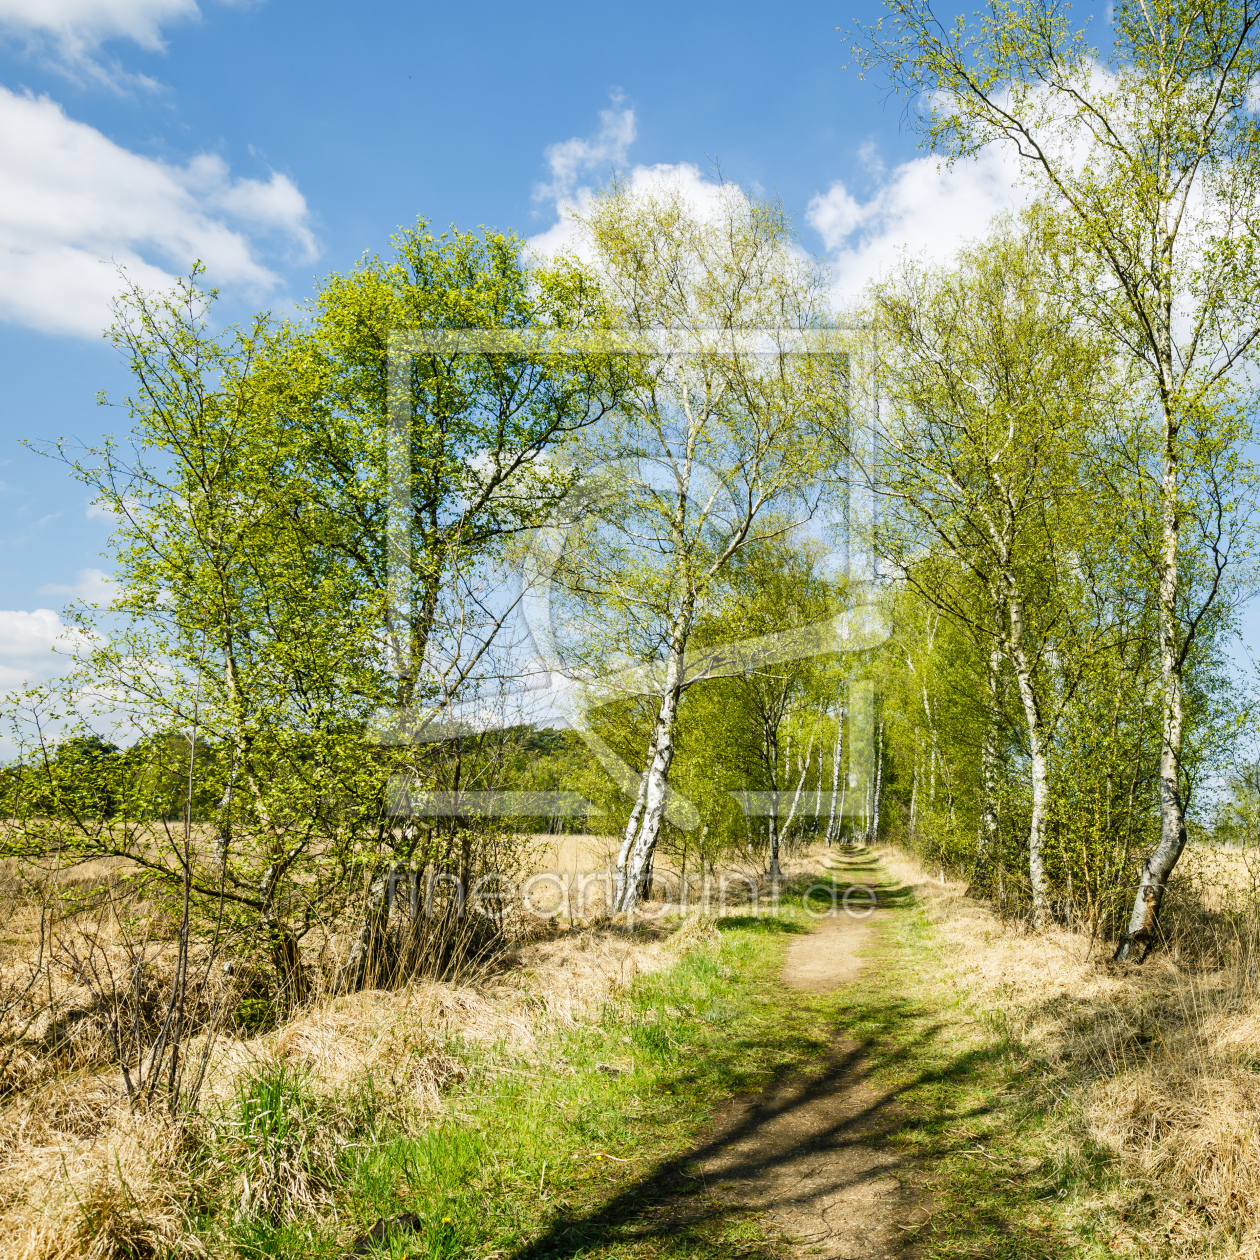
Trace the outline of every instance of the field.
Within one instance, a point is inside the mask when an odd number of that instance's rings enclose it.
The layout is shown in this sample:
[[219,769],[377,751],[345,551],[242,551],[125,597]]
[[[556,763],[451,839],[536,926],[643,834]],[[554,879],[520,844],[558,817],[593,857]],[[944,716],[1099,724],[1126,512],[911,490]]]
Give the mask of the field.
[[[897,1193],[883,1199],[883,1228],[921,1256],[1260,1256],[1260,1006],[1246,933],[1221,912],[1251,889],[1246,855],[1205,848],[1192,854],[1168,923],[1178,940],[1215,923],[1201,949],[1164,949],[1142,966],[1114,965],[1088,937],[1061,929],[1035,935],[966,897],[963,886],[889,849],[803,852],[789,864],[784,895],[712,913],[657,904],[636,928],[556,914],[477,974],[318,999],[264,1032],[232,1027],[194,1037],[185,1053],[208,1064],[196,1107],[172,1119],[161,1106],[129,1105],[99,1028],[49,1042],[51,1023],[7,1038],[9,1089],[0,1120],[0,1252],[7,1257],[248,1256],[375,1254],[400,1256],[779,1257],[808,1255],[808,1212],[784,1209],[781,1181],[794,1166],[769,1120],[739,1138],[762,1171],[731,1181],[712,1134],[736,1099],[833,1090],[839,1115],[860,1096],[866,1117],[847,1140]],[[875,887],[880,907],[840,981],[811,983],[827,933],[813,938],[831,881]],[[37,910],[10,884],[5,981],[33,973],[64,1022],[72,977],[21,953],[39,938]],[[569,837],[537,855],[538,869],[571,874],[591,869],[599,838]],[[836,1212],[858,1210],[837,1190]]]

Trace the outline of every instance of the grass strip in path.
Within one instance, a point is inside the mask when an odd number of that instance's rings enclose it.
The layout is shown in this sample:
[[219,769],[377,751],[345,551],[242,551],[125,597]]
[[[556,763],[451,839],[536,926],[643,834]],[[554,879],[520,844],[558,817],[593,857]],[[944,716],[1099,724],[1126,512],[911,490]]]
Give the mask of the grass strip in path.
[[1079,1232],[1070,1214],[1074,1202],[1090,1198],[1112,1175],[1105,1163],[1066,1154],[1075,1145],[1065,1141],[1067,1123],[1042,1085],[1041,1065],[1004,1031],[1004,1024],[962,1004],[950,964],[926,915],[908,892],[883,882],[875,853],[860,852],[836,858],[834,875],[838,881],[875,884],[882,905],[898,904],[898,913],[887,916],[862,981],[837,993],[828,1016],[861,1047],[862,1071],[896,1119],[884,1132],[926,1207],[923,1220],[904,1230],[907,1253],[930,1260],[988,1256],[995,1260],[1028,1260],[1112,1253]]

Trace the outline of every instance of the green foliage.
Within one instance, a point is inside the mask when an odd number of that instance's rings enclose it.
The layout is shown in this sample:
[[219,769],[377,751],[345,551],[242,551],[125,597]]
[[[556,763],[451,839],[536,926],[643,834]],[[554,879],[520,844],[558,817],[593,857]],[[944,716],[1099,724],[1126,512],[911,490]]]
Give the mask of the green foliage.
[[233,1022],[238,1030],[246,1036],[254,1036],[271,1030],[277,1024],[279,1013],[275,1001],[269,997],[256,996],[243,998],[237,1005],[233,1013]]
[[[1187,841],[1186,817],[1199,753],[1187,747],[1194,703],[1187,674],[1201,632],[1211,638],[1247,584],[1238,580],[1253,554],[1254,471],[1244,453],[1253,435],[1255,395],[1251,379],[1258,340],[1257,193],[1260,188],[1260,129],[1253,105],[1260,76],[1260,11],[1251,1],[1169,0],[1117,7],[1106,54],[1090,47],[1067,6],[1055,0],[1024,0],[944,23],[927,0],[888,0],[888,20],[857,40],[860,61],[883,72],[910,100],[929,145],[950,160],[974,155],[989,143],[1008,143],[1043,195],[1033,213],[1041,225],[1050,288],[1078,322],[1097,334],[1135,382],[1154,422],[1136,426],[1137,440],[1112,442],[1133,476],[1117,490],[1120,517],[1139,524],[1138,538],[1127,537],[1123,524],[1107,532],[1149,571],[1142,582],[1153,595],[1160,661],[1160,834],[1144,865],[1117,957],[1151,947],[1163,891]],[[1034,774],[1033,850],[1045,810],[1044,774]],[[1034,896],[1044,902],[1044,873],[1033,860]]]
[[[328,478],[345,497],[364,574],[384,636],[379,644],[395,668],[398,705],[451,699],[475,669],[478,655],[468,642],[484,644],[503,619],[477,605],[490,567],[522,531],[543,521],[574,483],[563,456],[567,441],[607,413],[620,395],[620,361],[608,355],[549,355],[530,348],[549,332],[600,328],[609,322],[605,301],[591,274],[573,260],[530,270],[524,265],[520,238],[492,232],[434,237],[423,222],[395,238],[395,259],[368,257],[352,273],[328,278],[310,309],[311,326],[275,366],[285,380],[311,380],[312,392],[296,400],[303,425],[321,417],[337,436],[328,453]],[[410,537],[400,585],[387,590],[385,420],[405,416],[410,447],[401,453],[410,475]],[[467,331],[521,335],[524,350],[470,352],[456,344],[454,334]],[[376,452],[372,475],[365,479],[363,453]],[[390,378],[391,362],[404,384]]]
[[1220,843],[1251,847],[1260,846],[1260,766],[1250,764],[1232,777],[1227,786],[1227,795],[1218,803],[1212,835]]
[[[894,601],[897,635],[887,654],[882,683],[892,766],[888,787],[917,846],[930,859],[969,874],[974,891],[994,896],[1005,912],[1033,909],[1113,937],[1123,929],[1125,898],[1132,898],[1141,856],[1159,843],[1158,785],[1167,675],[1159,610],[1161,583],[1160,493],[1144,411],[1146,399],[1116,347],[1082,320],[1057,289],[1044,220],[1033,214],[1017,232],[1007,223],[944,269],[909,264],[872,294],[873,317],[879,322],[881,377],[888,396],[882,455],[870,474],[884,498],[875,538],[906,580]],[[1179,560],[1178,613],[1196,627],[1181,663],[1179,776],[1187,803],[1193,785],[1211,773],[1240,716],[1221,655],[1231,601],[1220,563],[1206,564],[1187,533]]]
[[[166,295],[124,293],[111,337],[133,374],[129,439],[60,454],[117,523],[111,543],[118,592],[108,609],[78,608],[79,665],[66,681],[28,696],[32,749],[4,778],[15,825],[3,837],[5,852],[38,858],[126,857],[173,886],[184,882],[184,851],[161,821],[190,818],[192,910],[209,932],[227,929],[272,963],[282,989],[302,994],[296,945],[317,925],[332,926],[362,894],[365,872],[399,859],[470,879],[490,860],[474,830],[456,820],[423,831],[389,814],[387,784],[400,773],[427,787],[468,782],[471,772],[503,755],[502,743],[390,746],[375,737],[397,706],[417,706],[402,719],[410,731],[496,670],[495,639],[514,607],[489,609],[485,597],[514,538],[543,517],[572,482],[553,454],[617,401],[615,360],[545,354],[530,342],[520,354],[420,352],[399,360],[392,338],[416,328],[541,333],[601,319],[599,287],[577,263],[528,270],[519,239],[501,234],[433,236],[422,225],[397,237],[397,256],[324,281],[306,319],[216,331],[197,274]],[[391,570],[389,544],[391,363],[406,365],[403,406],[411,425],[410,487],[402,486],[408,546]]]

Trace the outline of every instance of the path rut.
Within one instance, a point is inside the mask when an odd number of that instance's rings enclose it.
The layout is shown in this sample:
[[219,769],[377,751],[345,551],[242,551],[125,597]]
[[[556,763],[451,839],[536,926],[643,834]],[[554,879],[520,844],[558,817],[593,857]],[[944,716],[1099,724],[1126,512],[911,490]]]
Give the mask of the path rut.
[[[706,1154],[698,1161],[709,1195],[730,1206],[756,1210],[785,1255],[831,1260],[909,1256],[913,1229],[927,1214],[921,1199],[907,1184],[903,1159],[886,1140],[902,1118],[891,1100],[867,1081],[862,1046],[838,1033],[825,1060],[757,1095],[733,1099],[722,1108],[696,1150]],[[817,994],[834,993],[846,984],[858,984],[867,962],[861,952],[873,942],[882,911],[861,919],[841,911],[789,946],[782,978],[786,985]]]

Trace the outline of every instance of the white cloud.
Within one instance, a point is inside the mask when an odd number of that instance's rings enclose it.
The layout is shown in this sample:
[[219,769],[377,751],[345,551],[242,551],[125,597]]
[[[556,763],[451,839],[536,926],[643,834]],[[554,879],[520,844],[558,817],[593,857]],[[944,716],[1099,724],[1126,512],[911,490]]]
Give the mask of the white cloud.
[[286,175],[274,172],[267,182],[245,178],[233,180],[227,163],[218,155],[204,154],[193,158],[182,173],[182,182],[185,188],[199,199],[204,207],[222,212],[235,219],[288,234],[299,245],[305,257],[313,258],[317,251],[316,242],[307,224],[308,212],[304,196]]
[[0,693],[50,678],[65,671],[68,664],[67,657],[85,642],[82,633],[64,624],[57,613],[49,609],[37,609],[33,611],[0,611]]
[[221,157],[201,154],[181,168],[125,150],[92,127],[69,118],[52,100],[17,94],[0,87],[0,167],[6,174],[0,189],[0,318],[52,332],[96,335],[108,321],[108,302],[120,287],[117,265],[125,266],[131,279],[148,289],[170,284],[169,268],[184,272],[198,257],[206,263],[210,281],[262,293],[274,287],[279,278],[259,257],[263,237],[308,260],[317,252],[304,197],[288,177],[274,172],[269,180],[235,179]]
[[[1020,163],[1013,151],[995,144],[973,161],[945,168],[933,157],[919,157],[887,170],[873,143],[859,149],[858,162],[875,185],[874,193],[861,202],[841,180],[811,199],[805,218],[821,236],[835,279],[834,300],[838,308],[850,304],[868,281],[887,271],[903,252],[937,261],[947,260],[963,242],[983,236],[994,214],[1028,204],[1033,189],[1019,183]],[[541,258],[582,247],[574,219],[588,208],[597,191],[579,180],[604,162],[622,162],[635,135],[632,111],[602,110],[601,128],[594,140],[572,139],[546,149],[552,182],[536,186],[536,197],[554,202],[558,221],[529,240],[530,249]],[[725,191],[691,162],[634,167],[625,178],[634,192],[646,193],[668,187],[678,190],[700,215],[714,209]]]
[[534,195],[536,200],[558,202],[571,201],[579,192],[579,181],[582,176],[592,173],[603,174],[625,162],[629,146],[634,142],[637,132],[634,110],[630,108],[618,109],[622,98],[614,93],[611,108],[600,111],[600,130],[594,139],[573,138],[549,146],[544,152],[551,174],[551,182],[536,185]]
[[[707,177],[693,163],[681,162],[674,164],[638,165],[625,178],[632,194],[645,195],[666,190],[678,191],[689,205],[702,217],[709,213],[717,214],[719,200],[730,192],[731,186],[724,192],[722,186]],[[587,210],[596,194],[594,188],[583,186],[556,201],[557,222],[551,227],[529,239],[528,244],[532,252],[541,257],[554,257],[557,253],[573,251],[581,257],[587,257],[575,220]]]
[[97,604],[106,604],[114,595],[114,580],[110,575],[97,568],[86,568],[77,571],[75,583],[68,585],[46,584],[39,588],[39,595],[60,595]]
[[[529,239],[529,246],[538,257],[550,257],[578,246],[573,215],[582,213],[590,204],[596,189],[589,183],[580,183],[581,177],[593,174],[600,178],[624,163],[637,132],[633,108],[618,109],[622,98],[614,94],[611,108],[600,111],[600,130],[593,139],[574,138],[549,146],[544,153],[551,175],[550,182],[535,184],[534,200],[553,204],[557,219],[553,226]],[[702,178],[694,166],[684,163],[675,167],[635,168],[630,177],[632,181],[642,181],[647,171],[676,172],[686,177]]]
[[[810,200],[805,220],[820,234],[833,267],[837,303],[844,305],[854,300],[867,282],[886,272],[902,252],[943,262],[965,241],[983,236],[994,214],[1028,204],[1032,189],[1017,183],[1020,173],[1017,157],[1004,147],[993,146],[974,161],[947,168],[931,157],[916,158],[896,167],[882,179],[874,195],[860,203],[840,180]],[[874,174],[883,170],[875,164]]]
[[107,70],[93,59],[103,41],[118,38],[131,40],[146,50],[157,51],[163,47],[162,27],[201,17],[196,0],[0,0],[0,30],[21,37],[31,49],[50,53],[64,65],[111,84],[129,78],[146,86],[153,86],[150,80],[121,74],[116,68]]

